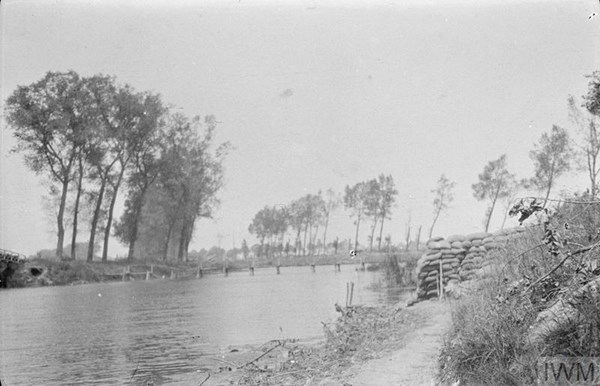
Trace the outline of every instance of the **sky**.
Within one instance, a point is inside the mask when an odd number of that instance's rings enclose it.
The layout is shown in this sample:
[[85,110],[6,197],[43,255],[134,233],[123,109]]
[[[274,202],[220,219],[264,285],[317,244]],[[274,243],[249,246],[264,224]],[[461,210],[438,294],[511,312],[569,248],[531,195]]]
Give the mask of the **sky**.
[[[218,121],[217,142],[229,141],[235,146],[225,162],[225,185],[219,196],[221,203],[213,218],[199,221],[191,249],[240,246],[241,240],[257,241],[246,231],[255,213],[265,206],[284,205],[306,194],[331,189],[341,193],[344,187],[385,174],[393,175],[399,195],[383,234],[390,234],[394,243],[402,241],[409,218],[413,229],[423,226],[424,239],[433,219],[433,190],[442,172],[456,184],[452,206],[440,216],[433,235],[463,234],[482,230],[486,203],[476,201],[471,188],[487,162],[507,153],[509,170],[520,178],[531,177],[533,169],[529,154],[538,138],[556,124],[577,133],[568,116],[567,97],[585,95],[588,81],[584,76],[598,69],[600,50],[600,4],[596,1],[359,1],[131,1],[52,1],[4,0],[0,6],[0,87],[2,104],[17,87],[39,81],[47,71],[77,71],[80,75],[109,74],[141,91],[159,92],[164,100],[189,115],[215,115]],[[29,255],[43,248],[55,248],[55,220],[44,206],[42,178],[27,169],[20,154],[10,152],[16,143],[9,128],[2,119],[0,142],[0,247]],[[342,208],[333,213],[327,238],[349,239],[354,235],[353,218]],[[584,171],[560,178],[554,192],[575,192],[588,186]],[[125,247],[112,239],[110,255],[125,255]],[[490,229],[498,229],[502,221],[503,209],[496,210]],[[366,223],[358,240],[364,244],[368,230]]]

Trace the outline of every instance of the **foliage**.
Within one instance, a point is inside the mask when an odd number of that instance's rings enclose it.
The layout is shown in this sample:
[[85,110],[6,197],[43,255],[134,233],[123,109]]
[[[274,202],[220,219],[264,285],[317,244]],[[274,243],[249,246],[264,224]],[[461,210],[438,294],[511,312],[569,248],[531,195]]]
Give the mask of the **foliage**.
[[532,184],[539,189],[546,191],[544,207],[548,199],[551,189],[555,183],[555,179],[569,170],[572,153],[570,145],[570,139],[566,130],[555,125],[554,124],[550,133],[543,133],[539,141],[535,146],[535,149],[530,152],[530,158],[534,161],[535,174],[531,181]]
[[[537,359],[542,355],[595,356],[600,352],[597,337],[600,318],[598,311],[598,298],[593,291],[574,300],[573,294],[580,293],[585,286],[597,280],[599,274],[597,245],[600,222],[600,205],[586,193],[563,201],[551,211],[535,198],[521,199],[511,210],[511,215],[518,216],[521,223],[535,217],[539,220],[530,224],[520,238],[507,243],[506,248],[489,256],[494,263],[488,269],[488,274],[472,284],[470,292],[458,302],[453,314],[453,326],[440,357],[440,364],[444,382],[459,381],[466,384],[507,384],[522,385],[535,383]],[[532,340],[532,332],[543,331],[542,340]],[[539,316],[551,311],[553,318],[545,319]],[[560,310],[561,304],[573,311]]]
[[489,228],[490,222],[497,200],[510,194],[510,187],[515,185],[515,176],[507,171],[506,153],[496,160],[491,161],[484,167],[484,171],[479,176],[479,182],[472,185],[474,195],[477,200],[490,200],[491,204],[488,208],[485,229],[486,233]]
[[454,199],[453,190],[456,184],[448,179],[443,173],[438,180],[436,188],[431,191],[434,195],[433,205],[434,207],[434,219],[431,226],[429,233],[429,238],[433,237],[432,236],[433,230],[441,212],[447,209]]
[[86,89],[84,81],[73,70],[65,73],[57,72],[49,72],[39,81],[27,86],[19,86],[9,97],[6,102],[6,110],[7,122],[17,140],[17,145],[13,150],[23,154],[27,166],[37,174],[42,175],[61,187],[57,189],[52,185],[51,194],[60,196],[56,213],[57,229],[57,241],[56,256],[62,259],[64,235],[64,214],[69,184],[74,176],[74,166],[77,156],[82,149],[88,127],[95,127],[95,121],[89,112],[90,96]]
[[[179,238],[178,258],[186,254],[197,217],[208,217],[217,204],[216,195],[222,184],[222,162],[229,149],[228,143],[221,145],[212,153],[216,120],[211,116],[205,117],[206,130],[201,134],[200,118],[189,119],[181,114],[169,114],[158,95],[146,92],[137,92],[128,85],[118,85],[114,77],[99,74],[82,78],[75,71],[63,72],[48,72],[43,79],[28,86],[19,86],[7,100],[6,107],[7,121],[17,140],[15,151],[23,153],[27,166],[50,181],[50,193],[57,205],[57,256],[63,257],[65,210],[70,184],[76,177],[76,195],[73,216],[72,245],[76,243],[80,196],[86,196],[92,209],[89,244],[94,246],[97,228],[104,227],[104,243],[102,259],[106,261],[115,205],[123,180],[127,186],[125,212],[115,229],[118,238],[130,244],[129,258],[132,257],[140,226],[142,208],[146,208],[167,216],[172,225],[178,224]],[[155,189],[153,200],[159,206],[145,206],[150,188]],[[88,248],[88,261],[93,260],[93,248]],[[174,235],[168,234],[167,243]]]

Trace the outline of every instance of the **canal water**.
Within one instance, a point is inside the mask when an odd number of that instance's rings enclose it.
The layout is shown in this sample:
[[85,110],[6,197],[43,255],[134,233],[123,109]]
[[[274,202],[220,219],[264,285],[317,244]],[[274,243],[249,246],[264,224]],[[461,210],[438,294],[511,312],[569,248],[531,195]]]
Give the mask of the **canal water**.
[[347,283],[355,282],[353,304],[376,305],[396,302],[407,297],[406,293],[381,288],[382,275],[377,272],[358,272],[355,266],[342,266],[342,272],[335,273],[332,266],[322,266],[313,274],[308,267],[283,267],[280,276],[272,269],[257,269],[254,277],[245,272],[232,273],[228,276],[210,275],[195,280],[161,280],[102,283],[74,286],[29,288],[0,291],[0,379],[3,385],[129,384],[133,371],[137,374],[150,373],[168,383],[182,374],[199,372],[207,366],[207,357],[238,346],[264,343],[273,339],[293,338],[305,341],[323,339],[322,322],[330,322],[336,319],[335,303],[345,305]]

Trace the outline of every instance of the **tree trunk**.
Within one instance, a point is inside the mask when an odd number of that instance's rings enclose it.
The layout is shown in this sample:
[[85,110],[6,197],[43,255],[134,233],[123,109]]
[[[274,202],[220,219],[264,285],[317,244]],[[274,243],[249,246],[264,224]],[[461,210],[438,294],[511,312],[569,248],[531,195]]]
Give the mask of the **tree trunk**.
[[304,233],[304,240],[302,249],[303,251],[302,255],[305,256],[306,254],[306,242],[308,227],[308,221],[307,221],[305,226]]
[[56,252],[56,257],[61,260],[63,256],[64,232],[65,232],[63,223],[68,187],[69,179],[68,181],[68,174],[64,179],[62,183],[62,188],[60,204],[59,209],[57,216],[57,236],[58,236]]
[[167,260],[169,245],[171,236],[175,221],[172,220],[168,225],[168,228],[166,238],[163,249],[163,253],[162,260],[165,261]]
[[124,166],[119,175],[116,183],[113,189],[113,194],[112,196],[108,214],[107,223],[105,229],[103,250],[102,257],[102,262],[107,262],[108,247],[110,236],[110,232],[112,224],[113,214],[114,208],[118,194],[118,190],[120,186],[124,172]]
[[83,172],[83,165],[81,157],[79,160],[79,174],[78,178],[77,191],[75,203],[73,223],[72,231],[71,252],[71,259],[74,260],[76,259],[76,242],[78,229],[78,219],[79,205],[82,188]]
[[183,258],[185,245],[185,241],[186,227],[185,221],[182,221],[182,225],[181,229],[179,242],[177,254],[177,260],[182,262]]
[[150,183],[145,183],[142,187],[140,191],[140,195],[135,210],[135,217],[133,222],[132,229],[129,246],[128,255],[127,259],[129,260],[133,259],[133,257],[135,250],[135,245],[138,237],[139,227],[139,222],[141,218],[142,213],[145,201],[145,196],[149,186],[153,183],[154,179],[152,179]]
[[429,232],[429,239],[433,238],[432,237],[432,233],[435,225],[439,217],[441,210],[441,208],[438,208],[438,209],[435,216]]
[[88,242],[87,261],[89,262],[93,261],[94,246],[95,240],[95,236],[97,225],[99,219],[103,198],[107,180],[105,175],[102,179],[101,185],[95,209],[93,214],[91,226],[89,244]]
[[490,211],[488,215],[487,222],[486,220],[485,232],[488,232],[489,226],[493,211],[494,210],[497,199],[497,193],[492,202],[492,207],[491,205]]
[[357,250],[358,240],[357,242],[358,236],[360,223],[361,217],[362,216],[358,215],[357,220],[355,236],[354,247],[355,252]]
[[326,217],[326,221],[324,227],[323,244],[323,253],[324,255],[327,249],[326,240],[329,217],[329,212]]
[[385,213],[383,213],[381,221],[379,237],[378,247],[378,251],[381,251],[381,247],[382,237],[383,228],[385,217]]
[[378,217],[376,215],[374,218],[374,221],[371,232],[370,245],[369,249],[371,253],[372,251],[373,243],[374,239],[374,235],[376,227],[378,221]]

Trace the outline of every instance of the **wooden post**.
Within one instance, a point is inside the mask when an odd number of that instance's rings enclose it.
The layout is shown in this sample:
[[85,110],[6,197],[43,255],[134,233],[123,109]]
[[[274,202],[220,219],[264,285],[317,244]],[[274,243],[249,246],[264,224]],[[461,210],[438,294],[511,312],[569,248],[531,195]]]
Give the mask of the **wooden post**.
[[145,280],[149,280],[150,278],[150,271],[148,271],[146,272],[146,276]]
[[345,305],[346,303],[346,308],[348,307],[349,303],[349,287],[350,283],[348,282],[347,281],[346,296],[346,300]]
[[280,267],[278,264],[276,267],[276,272],[279,276],[280,272]]
[[311,264],[311,270],[314,274],[316,271],[316,269],[315,264]]
[[152,263],[150,268],[152,268],[150,270],[151,274],[154,274],[153,269],[153,265]]
[[174,271],[173,270],[172,268],[171,271],[170,279],[175,279],[176,277],[176,275]]
[[198,266],[197,273],[197,278],[199,278],[203,277],[203,271],[201,267],[202,266]]
[[122,276],[122,281],[125,281],[126,275],[126,269],[124,266]]
[[350,297],[349,305],[351,306],[352,305],[353,295],[354,286],[354,282],[351,282]]
[[440,258],[439,261],[439,289],[438,296],[440,299],[444,299],[444,292],[443,279],[443,275],[442,258]]

